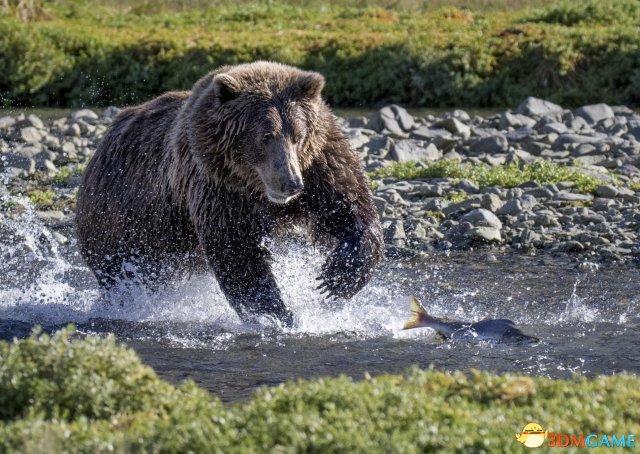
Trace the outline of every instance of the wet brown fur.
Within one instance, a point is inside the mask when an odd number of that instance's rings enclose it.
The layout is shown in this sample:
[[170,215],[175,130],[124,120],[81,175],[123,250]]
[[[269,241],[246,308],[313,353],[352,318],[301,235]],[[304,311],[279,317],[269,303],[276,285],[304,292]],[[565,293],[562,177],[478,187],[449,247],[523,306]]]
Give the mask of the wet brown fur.
[[[267,61],[221,68],[200,79],[190,92],[170,92],[143,104],[122,110],[99,146],[84,176],[78,200],[77,221],[81,252],[103,286],[109,287],[123,278],[140,277],[146,282],[165,279],[183,272],[203,271],[208,263],[230,303],[241,315],[267,312],[291,324],[291,314],[283,304],[269,265],[269,254],[263,245],[264,239],[279,233],[285,225],[302,222],[337,239],[339,244],[328,257],[320,277],[324,290],[338,296],[351,297],[369,281],[373,269],[383,256],[383,244],[380,224],[362,165],[320,94],[325,81],[320,75]],[[266,148],[255,141],[267,131],[275,132],[295,149],[304,184],[303,194],[283,206],[270,202],[255,168],[265,159]]]

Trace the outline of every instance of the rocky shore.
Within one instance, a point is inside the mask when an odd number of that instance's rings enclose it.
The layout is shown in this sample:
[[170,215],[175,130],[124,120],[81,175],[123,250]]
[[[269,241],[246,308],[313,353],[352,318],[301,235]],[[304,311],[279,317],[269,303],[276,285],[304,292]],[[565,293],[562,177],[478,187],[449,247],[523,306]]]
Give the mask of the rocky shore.
[[[484,118],[456,110],[437,116],[415,117],[399,106],[388,106],[367,117],[344,119],[344,131],[361,157],[372,180],[375,198],[384,226],[389,255],[423,255],[439,250],[482,248],[511,248],[532,253],[536,251],[573,254],[581,266],[589,268],[600,261],[638,261],[640,255],[640,116],[627,108],[599,104],[568,110],[544,100],[528,97],[515,109]],[[81,175],[96,146],[119,109],[111,106],[99,114],[86,108],[47,124],[34,115],[0,118],[1,197],[2,217],[21,210],[16,197],[27,197],[35,207],[37,216],[56,232],[55,239],[64,244],[72,233],[75,200]]]

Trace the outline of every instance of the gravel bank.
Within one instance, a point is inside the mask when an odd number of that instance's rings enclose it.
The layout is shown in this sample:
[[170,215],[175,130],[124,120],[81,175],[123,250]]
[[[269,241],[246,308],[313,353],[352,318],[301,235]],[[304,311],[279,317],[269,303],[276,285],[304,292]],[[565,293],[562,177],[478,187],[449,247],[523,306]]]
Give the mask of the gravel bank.
[[[370,173],[377,206],[383,222],[390,255],[423,255],[439,250],[482,248],[511,248],[528,252],[545,251],[552,253],[573,254],[582,266],[588,267],[599,261],[638,261],[640,251],[640,116],[628,108],[598,104],[568,110],[544,100],[529,97],[514,109],[482,119],[458,109],[439,116],[414,117],[400,106],[387,106],[370,116],[344,119],[344,130]],[[64,244],[72,233],[75,199],[81,175],[97,144],[119,109],[110,107],[100,114],[85,108],[47,124],[34,115],[0,118],[0,150],[3,184],[0,188],[3,209],[0,218],[21,209],[14,196],[27,196],[36,208],[36,215],[57,232],[55,239]]]

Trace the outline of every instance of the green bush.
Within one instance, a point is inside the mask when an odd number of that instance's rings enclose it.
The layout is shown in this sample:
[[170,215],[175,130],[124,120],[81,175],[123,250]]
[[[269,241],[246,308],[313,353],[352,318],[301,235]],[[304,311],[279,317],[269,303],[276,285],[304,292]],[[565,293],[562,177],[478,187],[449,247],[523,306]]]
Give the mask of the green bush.
[[570,433],[638,433],[640,429],[640,381],[635,375],[600,376],[590,379],[578,377],[568,381],[508,374],[500,376],[479,372],[452,374],[414,369],[404,376],[382,376],[357,382],[344,376],[291,383],[272,388],[262,388],[250,401],[227,406],[189,382],[176,388],[162,381],[129,350],[116,344],[113,338],[71,339],[72,330],[65,330],[50,336],[34,333],[31,338],[0,346],[0,451],[5,452],[314,452],[423,452],[431,450],[462,451],[517,451],[520,447],[513,436],[527,423],[534,420],[550,431]]
[[[512,106],[531,94],[570,106],[597,101],[634,104],[640,100],[640,43],[637,38],[638,7],[635,0],[567,2],[541,10],[481,11],[446,8],[356,7],[312,4],[305,7],[280,2],[221,4],[216,6],[168,11],[139,2],[132,8],[104,6],[96,2],[58,1],[46,2],[47,18],[24,24],[11,15],[0,16],[0,62],[6,70],[0,74],[0,96],[6,104],[65,106],[137,103],[168,90],[190,88],[199,77],[217,66],[267,58],[322,72],[327,78],[326,96],[335,105],[371,105],[386,101],[425,106]],[[595,26],[592,21],[602,13],[605,18]]]
[[637,24],[640,19],[640,3],[636,0],[583,0],[579,1],[571,0],[563,0],[534,15],[531,20],[568,26],[573,26],[579,24],[600,24],[608,26],[617,23]]

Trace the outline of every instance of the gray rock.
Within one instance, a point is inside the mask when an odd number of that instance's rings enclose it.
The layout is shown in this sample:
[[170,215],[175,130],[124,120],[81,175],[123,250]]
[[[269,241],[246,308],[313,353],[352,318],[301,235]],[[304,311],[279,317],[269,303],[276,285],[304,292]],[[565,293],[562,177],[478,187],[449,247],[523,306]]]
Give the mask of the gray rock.
[[15,135],[15,139],[23,142],[32,144],[39,143],[42,138],[42,135],[38,129],[32,126],[24,127],[17,130]]
[[451,133],[445,129],[439,128],[432,128],[424,125],[419,127],[411,132],[410,137],[414,139],[424,140],[428,141],[441,138],[451,138]]
[[97,120],[99,117],[95,112],[89,109],[83,109],[73,112],[72,112],[70,116],[72,120],[76,121],[76,122],[80,120],[89,121]]
[[564,191],[561,191],[555,194],[554,199],[555,200],[566,202],[590,202],[593,200],[593,196],[586,194],[573,193]]
[[396,240],[406,240],[406,235],[403,222],[399,220],[396,221],[392,221],[385,229],[384,232],[384,236],[385,240],[392,242]]
[[470,148],[470,152],[474,154],[482,154],[480,153],[492,154],[505,152],[508,148],[508,143],[506,138],[501,134],[490,137],[482,138],[472,144]]
[[44,129],[44,124],[42,120],[34,114],[31,114],[27,116],[26,121],[30,127],[31,126],[32,126],[38,129]]
[[607,185],[602,185],[597,187],[596,191],[596,195],[600,197],[610,199],[614,198],[618,195],[618,191],[615,187]]
[[391,150],[390,155],[392,159],[398,162],[415,161],[419,161],[426,160],[431,161],[436,160],[442,157],[441,151],[437,149],[437,147],[431,143],[410,139],[408,140],[401,140],[395,143]]
[[482,196],[481,203],[482,208],[484,208],[494,213],[498,211],[502,207],[503,203],[499,196],[495,194],[491,193],[487,193]]
[[3,116],[5,117],[0,117],[0,129],[5,129],[14,126],[16,122],[15,118],[14,118],[10,116]]
[[500,129],[515,128],[522,128],[524,127],[529,128],[534,126],[536,122],[535,120],[525,115],[521,114],[512,114],[508,112],[504,112],[501,116],[500,121]]
[[498,211],[498,215],[506,215],[513,216],[518,214],[523,211],[530,211],[538,203],[535,197],[528,195],[523,195],[522,197],[508,200]]
[[578,108],[575,112],[575,115],[581,117],[586,120],[589,124],[593,124],[597,123],[603,119],[614,118],[615,115],[611,107],[603,103],[598,104],[589,105]]
[[502,239],[501,233],[499,229],[488,227],[475,227],[470,230],[469,235],[470,240],[473,242],[500,243]]
[[120,108],[113,106],[109,106],[102,112],[101,117],[104,119],[112,120],[121,110]]
[[526,115],[531,115],[540,116],[551,113],[562,113],[562,107],[549,101],[548,101],[533,97],[528,97],[519,104],[516,110],[516,113]]
[[489,155],[484,156],[483,160],[488,164],[492,166],[498,166],[504,164],[507,160],[507,156],[505,155],[491,155],[487,154]]
[[448,131],[453,134],[461,136],[465,139],[469,138],[471,134],[471,128],[456,118],[451,117],[440,121],[435,124],[436,127],[442,128]]
[[469,211],[481,207],[481,196],[472,196],[467,199],[463,201],[451,204],[445,207],[442,211],[446,216],[449,216],[468,212]]
[[577,241],[569,240],[571,241],[566,241],[558,243],[553,249],[559,252],[579,252],[584,250],[583,244]]
[[70,125],[64,130],[64,135],[67,136],[76,137],[80,137],[81,133],[81,131],[80,126],[76,123],[74,123]]
[[402,107],[395,105],[392,105],[385,107],[376,112],[370,121],[368,127],[378,132],[381,132],[386,129],[388,131],[392,134],[399,136],[405,136],[405,133],[410,130],[415,126],[415,122],[412,116]]
[[490,211],[486,209],[482,208],[478,208],[471,211],[464,215],[461,219],[462,222],[468,222],[477,227],[489,227],[498,230],[502,228],[502,224],[500,220]]
[[455,189],[460,189],[469,194],[474,194],[478,193],[479,189],[478,185],[471,181],[466,179],[462,179],[455,187],[457,188]]

